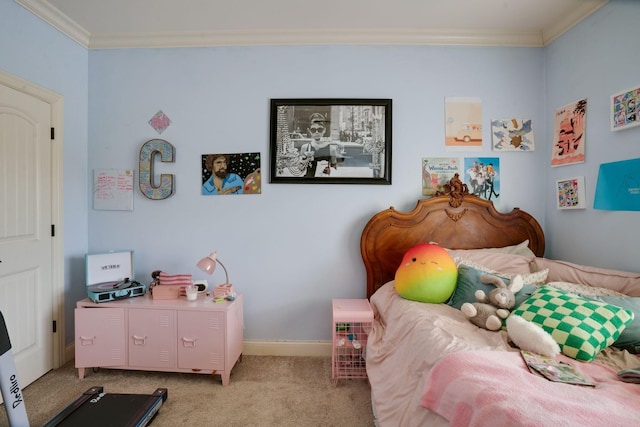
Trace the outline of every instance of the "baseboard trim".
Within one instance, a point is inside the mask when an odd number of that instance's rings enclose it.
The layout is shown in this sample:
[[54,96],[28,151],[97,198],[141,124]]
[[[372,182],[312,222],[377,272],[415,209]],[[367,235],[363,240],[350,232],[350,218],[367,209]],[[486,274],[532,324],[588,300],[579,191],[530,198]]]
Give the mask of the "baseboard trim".
[[331,342],[325,341],[264,341],[244,340],[243,354],[247,355],[272,356],[331,356],[332,353]]
[[[318,356],[325,357],[332,355],[331,341],[271,341],[245,340],[243,344],[243,354],[247,355],[268,356]],[[65,361],[70,361],[75,359],[75,345],[72,343],[65,348]]]

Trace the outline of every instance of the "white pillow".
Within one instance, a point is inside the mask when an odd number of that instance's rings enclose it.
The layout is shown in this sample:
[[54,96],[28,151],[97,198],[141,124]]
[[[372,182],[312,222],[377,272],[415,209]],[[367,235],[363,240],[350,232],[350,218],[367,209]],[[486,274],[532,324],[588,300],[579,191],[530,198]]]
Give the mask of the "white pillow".
[[583,296],[605,296],[628,297],[624,294],[611,289],[575,283],[572,283],[555,281],[546,283],[546,285],[568,292],[574,293]]
[[468,251],[448,250],[449,254],[453,257],[457,264],[469,262],[485,267],[503,272],[519,273],[524,274],[532,272],[531,265],[535,258],[518,255],[484,251],[472,252]]
[[467,249],[462,249],[454,250],[457,254],[457,256],[463,256],[467,253],[488,252],[519,255],[534,258],[536,257],[535,253],[528,248],[529,241],[528,239],[516,245],[501,247],[489,248]]

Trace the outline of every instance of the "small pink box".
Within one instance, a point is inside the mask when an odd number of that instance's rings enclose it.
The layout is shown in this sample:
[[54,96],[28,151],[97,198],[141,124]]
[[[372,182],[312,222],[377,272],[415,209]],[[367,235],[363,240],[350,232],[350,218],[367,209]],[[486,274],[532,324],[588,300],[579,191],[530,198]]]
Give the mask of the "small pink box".
[[167,300],[178,299],[180,294],[180,290],[181,286],[163,285],[158,285],[152,288],[152,296],[154,300]]

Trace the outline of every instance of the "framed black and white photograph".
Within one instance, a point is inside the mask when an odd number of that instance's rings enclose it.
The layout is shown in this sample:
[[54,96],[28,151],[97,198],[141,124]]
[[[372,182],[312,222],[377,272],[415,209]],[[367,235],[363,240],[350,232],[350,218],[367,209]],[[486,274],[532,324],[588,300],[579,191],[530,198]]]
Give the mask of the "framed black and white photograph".
[[348,184],[391,184],[391,119],[392,99],[272,99],[270,115],[270,183],[325,183]]

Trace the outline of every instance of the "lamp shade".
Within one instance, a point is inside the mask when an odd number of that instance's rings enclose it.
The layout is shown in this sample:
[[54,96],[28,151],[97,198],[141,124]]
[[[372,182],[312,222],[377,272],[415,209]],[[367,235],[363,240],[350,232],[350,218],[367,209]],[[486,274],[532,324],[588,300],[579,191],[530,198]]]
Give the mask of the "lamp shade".
[[209,255],[201,259],[197,264],[198,268],[206,273],[211,275],[215,270],[216,264],[220,264],[223,269],[225,273],[225,279],[226,279],[225,283],[229,283],[228,274],[226,269],[224,265],[221,261],[217,259],[217,253],[214,251]]

